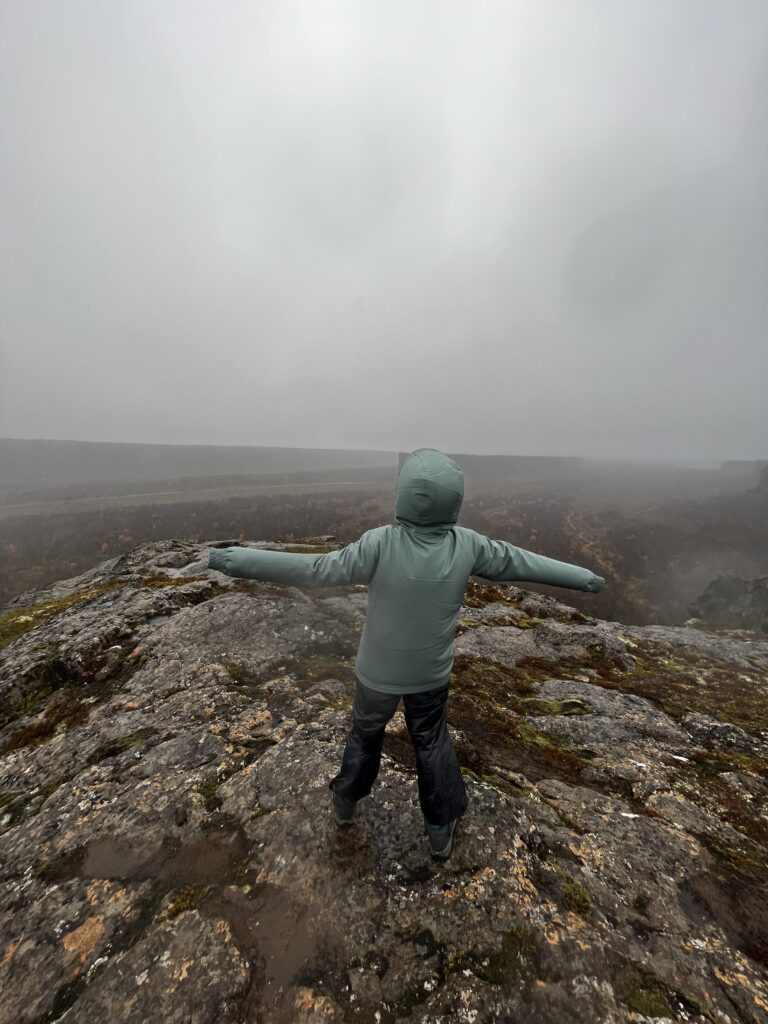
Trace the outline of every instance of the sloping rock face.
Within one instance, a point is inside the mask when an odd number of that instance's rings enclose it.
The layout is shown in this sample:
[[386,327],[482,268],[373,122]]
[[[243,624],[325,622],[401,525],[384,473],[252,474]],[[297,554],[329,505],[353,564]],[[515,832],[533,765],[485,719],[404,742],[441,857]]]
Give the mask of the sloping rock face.
[[730,1024],[768,1021],[768,641],[669,627],[634,627],[589,618],[562,603],[515,587],[470,582],[457,638],[449,717],[471,800],[448,863],[431,861],[422,828],[413,760],[401,713],[389,725],[381,775],[350,830],[335,828],[327,783],[337,770],[350,717],[355,652],[368,598],[364,587],[309,591],[231,579],[205,569],[207,544],[171,541],[144,545],[75,579],[17,598],[0,616],[0,1024],[54,1021],[281,1022],[607,1022],[665,1020]]

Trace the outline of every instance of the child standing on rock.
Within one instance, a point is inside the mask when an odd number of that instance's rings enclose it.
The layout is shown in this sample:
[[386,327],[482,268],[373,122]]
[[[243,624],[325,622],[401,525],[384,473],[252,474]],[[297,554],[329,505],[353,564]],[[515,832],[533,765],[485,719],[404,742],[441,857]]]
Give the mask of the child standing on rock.
[[385,728],[403,699],[406,724],[415,751],[420,805],[432,855],[445,860],[452,850],[454,829],[467,808],[467,796],[457,757],[447,730],[447,709],[456,625],[469,577],[474,575],[493,581],[531,581],[596,593],[604,587],[604,579],[585,568],[537,554],[456,525],[464,495],[464,476],[456,462],[435,448],[419,448],[404,460],[396,482],[395,523],[371,529],[341,550],[319,555],[289,553],[234,547],[209,549],[208,566],[229,575],[312,588],[359,583],[369,586],[368,608],[356,658],[356,685],[351,726],[338,774],[331,780],[337,825],[352,825],[357,802],[368,795],[379,772]]

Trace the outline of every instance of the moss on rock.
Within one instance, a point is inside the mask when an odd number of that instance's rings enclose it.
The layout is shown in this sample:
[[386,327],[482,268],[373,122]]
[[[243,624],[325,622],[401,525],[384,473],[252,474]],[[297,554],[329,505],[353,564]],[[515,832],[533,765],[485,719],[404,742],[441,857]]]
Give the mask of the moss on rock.
[[7,612],[0,616],[0,651],[47,619],[57,615],[76,604],[87,601],[110,590],[124,586],[121,581],[109,581],[62,597],[42,601],[20,609]]

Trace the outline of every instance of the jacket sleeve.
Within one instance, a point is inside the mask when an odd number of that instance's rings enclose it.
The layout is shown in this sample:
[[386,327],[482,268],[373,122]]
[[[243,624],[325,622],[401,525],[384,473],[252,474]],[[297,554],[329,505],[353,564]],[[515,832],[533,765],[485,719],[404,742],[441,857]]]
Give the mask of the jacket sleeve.
[[318,555],[236,547],[220,548],[209,548],[208,567],[220,571],[229,576],[281,583],[307,588],[317,588],[369,582],[378,562],[379,545],[376,531],[367,531],[356,541],[339,550]]
[[605,580],[588,569],[531,552],[504,541],[494,540],[476,532],[476,548],[472,574],[494,581],[522,581],[537,582],[572,589],[593,592],[598,592],[604,588]]

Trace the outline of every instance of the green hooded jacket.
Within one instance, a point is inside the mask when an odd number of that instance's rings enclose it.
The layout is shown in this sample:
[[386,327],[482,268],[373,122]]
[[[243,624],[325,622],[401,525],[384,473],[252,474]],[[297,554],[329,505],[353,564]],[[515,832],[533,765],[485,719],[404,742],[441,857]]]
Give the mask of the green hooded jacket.
[[434,448],[419,448],[404,460],[396,481],[395,518],[397,525],[376,526],[342,549],[321,555],[280,552],[241,547],[209,548],[208,567],[233,576],[313,588],[357,584],[368,584],[368,608],[356,658],[356,676],[368,687],[385,693],[416,693],[447,684],[451,675],[456,624],[470,575],[493,581],[530,581],[597,593],[606,581],[588,569],[546,557],[456,525],[464,494],[464,476],[456,462]]

